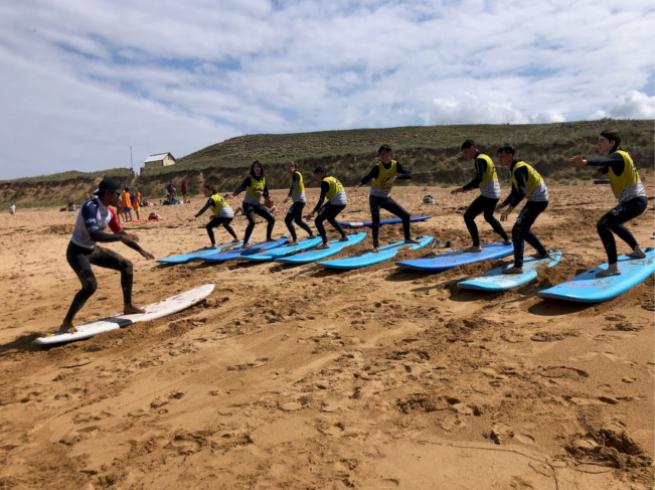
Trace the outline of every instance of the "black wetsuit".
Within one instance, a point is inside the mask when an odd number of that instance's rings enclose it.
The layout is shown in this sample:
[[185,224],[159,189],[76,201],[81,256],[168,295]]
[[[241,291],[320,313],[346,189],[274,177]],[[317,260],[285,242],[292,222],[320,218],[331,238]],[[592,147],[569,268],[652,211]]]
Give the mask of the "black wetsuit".
[[[308,224],[302,220],[302,212],[305,206],[305,201],[294,201],[289,209],[285,218],[285,223],[294,242],[297,240],[297,236],[295,228],[293,224],[294,222],[304,230],[307,232],[310,238],[314,236],[312,231]],[[288,197],[292,199],[295,188],[298,184],[300,179],[296,171],[293,173],[291,186],[290,186]]]
[[[647,208],[648,200],[646,196],[637,196],[620,203],[600,218],[597,224],[597,230],[607,254],[609,264],[616,264],[618,259],[615,240],[613,236],[613,232],[626,243],[632,250],[639,245],[632,234],[623,224],[642,214]],[[622,175],[625,168],[625,163],[620,154],[613,153],[605,157],[599,157],[587,158],[587,165],[601,167],[604,173],[608,172],[610,167],[615,175]]]
[[[379,247],[380,209],[384,209],[401,218],[405,240],[410,240],[411,236],[410,227],[410,214],[389,195],[385,196],[376,196],[371,194],[369,197],[369,202],[372,219],[372,235],[374,247]],[[397,173],[396,178],[399,180],[406,180],[411,179],[411,172],[407,169],[397,162]],[[375,165],[367,175],[361,179],[360,184],[365,185],[370,181],[379,176],[379,165]],[[386,168],[390,168],[391,162],[389,166],[385,165]]]
[[[505,242],[510,241],[500,222],[494,216],[494,212],[499,199],[479,195],[471,204],[464,215],[464,220],[473,242],[473,246],[480,247],[480,241],[475,219],[479,214],[483,213],[484,219],[491,225],[493,229]],[[474,163],[476,172],[475,177],[467,184],[462,189],[466,191],[478,187],[482,181],[487,169],[487,162],[481,158],[476,158]]]
[[[243,204],[243,214],[247,217],[248,221],[244,236],[244,245],[248,243],[255,226],[255,215],[258,215],[264,218],[267,222],[266,241],[272,241],[272,233],[275,222],[275,218],[267,208],[262,203],[248,203],[244,201]],[[250,186],[250,176],[249,174],[234,192],[235,196]],[[268,185],[266,185],[263,191],[263,196],[268,199],[269,196]]]
[[[233,228],[231,227],[232,217],[213,216],[212,218],[206,226],[206,230],[208,234],[212,246],[215,246],[215,237],[213,232],[213,228],[217,227],[222,225],[228,232],[232,236],[234,240],[238,240],[237,236]],[[196,217],[198,217],[204,213],[207,209],[211,208],[214,204],[213,198],[209,198],[205,205],[196,213]]]
[[330,187],[328,182],[323,181],[321,184],[321,192],[318,202],[313,211],[314,214],[320,209],[321,209],[315,220],[315,225],[322,239],[323,245],[328,243],[326,231],[322,223],[327,220],[340,234],[343,240],[347,238],[346,233],[336,219],[336,216],[345,209],[346,205],[339,205],[328,203],[322,207],[325,198]]
[[[547,250],[531,230],[531,228],[537,218],[548,207],[548,201],[528,201],[520,212],[512,229],[512,239],[514,251],[514,266],[520,269],[523,265],[524,253],[524,242],[527,241],[537,252],[540,257],[547,257]],[[528,173],[527,168],[522,167],[514,174],[518,187],[512,186],[512,191],[502,204],[503,206],[509,204],[514,209],[526,195],[527,191]],[[514,161],[510,171],[513,171]]]

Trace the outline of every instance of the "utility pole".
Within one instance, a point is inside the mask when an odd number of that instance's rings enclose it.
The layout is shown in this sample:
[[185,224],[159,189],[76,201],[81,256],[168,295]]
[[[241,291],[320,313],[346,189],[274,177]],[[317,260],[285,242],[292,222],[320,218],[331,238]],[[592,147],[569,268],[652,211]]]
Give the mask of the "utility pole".
[[132,173],[134,173],[133,164],[133,160],[132,145],[130,145],[130,157],[131,167]]

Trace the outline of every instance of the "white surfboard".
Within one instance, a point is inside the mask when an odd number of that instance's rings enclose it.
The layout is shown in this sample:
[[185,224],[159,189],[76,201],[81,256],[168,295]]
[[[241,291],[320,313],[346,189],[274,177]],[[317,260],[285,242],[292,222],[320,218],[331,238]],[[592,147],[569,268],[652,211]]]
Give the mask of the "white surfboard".
[[40,345],[53,345],[86,339],[99,334],[125,327],[137,322],[149,321],[161,318],[181,311],[198,303],[207,297],[214,289],[214,284],[205,284],[155,303],[145,306],[145,312],[137,314],[120,314],[77,326],[73,332],[50,335],[36,338],[34,342]]

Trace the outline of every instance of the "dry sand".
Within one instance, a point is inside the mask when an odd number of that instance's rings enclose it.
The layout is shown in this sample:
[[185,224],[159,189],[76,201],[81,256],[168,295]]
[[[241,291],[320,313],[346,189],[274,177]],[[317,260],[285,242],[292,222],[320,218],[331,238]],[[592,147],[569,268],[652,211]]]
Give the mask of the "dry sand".
[[[573,186],[551,186],[551,205],[534,228],[548,247],[564,249],[564,261],[536,283],[500,296],[458,291],[455,281],[490,268],[491,263],[432,275],[401,271],[391,263],[352,273],[327,273],[315,266],[285,267],[270,264],[158,266],[118,243],[109,246],[135,261],[135,300],[142,305],[210,281],[218,286],[206,303],[162,320],[136,325],[85,341],[47,350],[32,345],[35,335],[58,326],[79,284],[66,262],[65,249],[76,214],[49,209],[20,210],[16,216],[0,215],[0,293],[3,299],[0,317],[0,488],[288,488],[589,489],[650,488],[653,483],[653,310],[653,278],[614,301],[587,307],[538,299],[536,291],[605,260],[594,222],[614,203],[608,187],[581,184]],[[413,227],[417,234],[433,234],[458,246],[469,244],[461,213],[477,193],[451,196],[446,188],[398,187],[394,196],[415,214],[431,213],[435,218]],[[193,225],[187,220],[205,201],[198,196],[191,205],[157,208],[163,219],[159,224],[128,225],[158,258],[207,245],[203,216]],[[122,310],[119,275],[96,268],[100,288],[76,319],[78,323]],[[653,244],[653,203],[630,227],[645,247]],[[344,216],[354,220],[368,219],[367,190],[349,191],[350,204]],[[382,227],[383,241],[401,238],[401,227]],[[496,239],[481,216],[478,221],[483,241]],[[420,205],[423,194],[436,196],[435,205]],[[281,214],[274,234],[286,233]],[[242,234],[246,219],[238,217],[235,227]],[[263,239],[264,225],[259,224],[254,238]],[[308,191],[310,204],[316,202],[316,188]],[[227,242],[227,233],[218,229],[217,240]],[[285,192],[274,191],[279,202]]]

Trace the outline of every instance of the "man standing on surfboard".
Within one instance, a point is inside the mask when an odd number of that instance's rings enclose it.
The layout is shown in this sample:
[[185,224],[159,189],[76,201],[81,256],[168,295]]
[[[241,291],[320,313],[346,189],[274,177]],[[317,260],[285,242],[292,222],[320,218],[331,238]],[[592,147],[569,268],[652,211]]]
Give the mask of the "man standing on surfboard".
[[597,144],[598,152],[605,156],[591,158],[578,155],[568,158],[572,163],[580,165],[600,166],[608,174],[613,193],[620,203],[604,215],[597,223],[597,229],[608,258],[608,268],[595,274],[601,278],[620,274],[617,263],[618,259],[617,255],[616,244],[613,233],[626,242],[632,251],[626,256],[636,259],[644,258],[645,254],[639,246],[635,238],[623,224],[640,215],[646,210],[648,201],[645,190],[631,156],[628,152],[619,149],[621,139],[617,131],[611,130],[604,130],[599,135]]
[[[306,218],[311,219],[317,212],[318,214],[315,220],[315,225],[322,239],[322,244],[316,247],[318,249],[323,249],[328,247],[327,235],[323,223],[326,219],[340,233],[342,242],[349,240],[342,227],[336,219],[336,216],[344,210],[347,204],[347,198],[345,190],[341,182],[333,176],[328,176],[326,170],[322,167],[316,167],[314,171],[314,179],[321,181],[321,191],[319,199],[313,211]],[[324,206],[323,203],[326,198],[328,201]]]
[[[83,204],[77,218],[71,239],[67,248],[66,257],[69,264],[78,276],[83,288],[76,294],[58,333],[64,333],[73,328],[73,320],[76,314],[97,289],[97,282],[91,264],[120,271],[125,314],[141,313],[144,311],[132,304],[133,267],[131,262],[113,251],[97,246],[96,242],[112,242],[119,241],[136,250],[147,259],[154,259],[152,255],[141,248],[136,235],[125,233],[109,208],[118,204],[121,193],[119,183],[105,177],[100,183],[96,192],[96,197],[88,200]],[[110,234],[102,231],[110,225],[114,233]]]
[[477,226],[474,219],[480,214],[484,212],[484,217],[496,233],[501,236],[505,244],[509,245],[510,241],[502,226],[494,216],[494,212],[501,195],[501,188],[493,161],[489,156],[480,152],[473,140],[467,138],[461,146],[462,155],[469,160],[474,160],[476,175],[469,183],[452,191],[451,194],[463,193],[476,187],[480,188],[480,194],[471,204],[464,215],[464,220],[474,244],[466,251],[473,252],[482,252]]
[[406,180],[411,178],[411,173],[397,161],[392,159],[392,148],[384,143],[378,150],[379,161],[366,176],[362,178],[357,187],[371,182],[369,201],[372,219],[373,250],[377,253],[379,245],[380,209],[385,209],[402,219],[405,243],[419,243],[415,240],[412,241],[410,227],[410,214],[390,197],[391,188],[396,179]]
[[529,164],[524,161],[515,160],[514,156],[516,151],[513,145],[505,143],[498,150],[498,155],[502,166],[510,169],[510,178],[512,186],[511,193],[497,209],[507,208],[501,215],[501,221],[506,221],[509,215],[525,196],[527,198],[527,202],[520,212],[512,230],[512,238],[514,253],[514,266],[503,270],[503,274],[521,274],[523,270],[524,246],[525,240],[538,251],[536,257],[540,259],[549,257],[547,251],[537,237],[530,229],[537,218],[548,206],[548,189],[542,176]]

